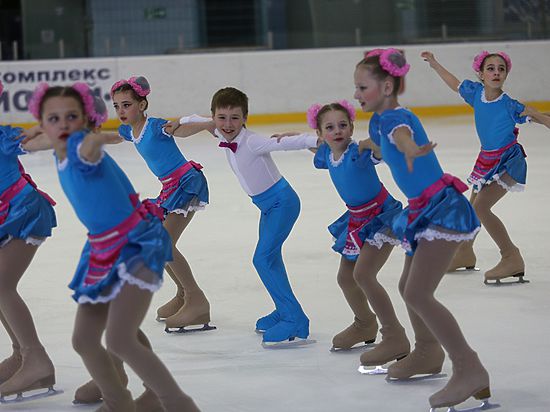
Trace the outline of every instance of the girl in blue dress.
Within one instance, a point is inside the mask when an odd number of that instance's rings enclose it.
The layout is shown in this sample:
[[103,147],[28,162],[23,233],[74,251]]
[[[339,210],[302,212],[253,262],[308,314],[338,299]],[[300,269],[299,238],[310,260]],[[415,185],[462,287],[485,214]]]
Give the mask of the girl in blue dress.
[[[518,282],[524,282],[525,265],[519,249],[512,241],[503,221],[493,213],[492,208],[510,191],[523,191],[526,181],[527,165],[523,148],[518,142],[516,124],[526,123],[528,114],[537,122],[544,123],[543,115],[532,108],[527,112],[524,105],[508,96],[503,90],[503,85],[513,66],[510,57],[504,52],[491,53],[484,51],[475,57],[472,67],[478,75],[479,81],[475,82],[468,80],[460,81],[437,61],[431,52],[423,52],[421,55],[452,90],[457,91],[468,104],[473,107],[477,133],[481,144],[481,150],[468,180],[473,185],[470,200],[482,224],[500,249],[501,258],[495,267],[485,272],[485,283],[500,283],[500,279],[516,277]],[[461,268],[471,268],[475,266],[476,259],[472,242],[463,242],[450,266],[449,271]]]
[[418,118],[411,112],[399,106],[397,95],[402,78],[408,71],[409,67],[402,53],[395,49],[378,49],[366,54],[356,67],[354,78],[356,91],[355,96],[364,112],[375,112],[369,126],[371,138],[380,146],[382,157],[390,169],[394,180],[408,199],[408,205],[395,222],[394,231],[401,237],[406,253],[404,268],[399,284],[399,290],[405,300],[415,335],[415,347],[409,356],[389,366],[388,371],[389,378],[404,379],[415,375],[437,373],[441,371],[444,355],[441,345],[448,352],[453,364],[453,375],[445,387],[430,397],[430,403],[433,408],[451,406],[461,403],[473,395],[476,399],[489,398],[489,376],[476,354],[466,341],[453,315],[435,298],[434,293],[460,242],[473,239],[479,228],[479,222],[471,205],[461,193],[468,187],[454,176],[444,173],[433,151],[434,145],[429,140]]
[[[24,170],[18,159],[20,155],[27,153],[22,144],[22,129],[0,125],[0,319],[12,343],[13,351],[12,355],[0,363],[0,396],[6,396],[43,388],[52,388],[55,382],[55,370],[51,361],[40,341],[29,309],[17,291],[18,284],[34,257],[39,246],[52,234],[52,230],[56,225],[56,217],[52,206],[56,203],[46,194],[38,190],[31,178]],[[0,96],[4,90],[0,81]],[[47,394],[54,394],[53,388]]]
[[[402,205],[390,195],[378,178],[375,166],[379,161],[372,150],[364,150],[352,139],[355,108],[346,100],[321,106],[315,103],[308,111],[308,123],[323,141],[315,152],[314,163],[315,168],[328,170],[332,181],[348,210],[328,228],[335,240],[333,249],[342,255],[336,280],[355,316],[353,324],[333,338],[333,349],[348,349],[361,342],[371,343],[375,341],[378,327],[376,315],[381,323],[382,341],[373,349],[361,354],[361,364],[365,366],[377,366],[405,356],[410,352],[410,346],[404,330],[397,318],[388,294],[377,279],[377,274],[385,263],[394,247],[400,243],[392,228],[394,221],[402,209]],[[368,140],[360,142],[368,148],[378,147]],[[370,303],[376,316],[369,309]]]
[[[162,211],[149,201],[140,202],[128,178],[115,162],[102,148],[112,138],[109,134],[89,133],[88,125],[100,126],[107,116],[104,102],[94,96],[86,84],[77,83],[69,87],[50,87],[46,84],[39,85],[29,104],[29,110],[40,122],[42,129],[51,141],[54,150],[60,183],[77,216],[89,233],[74,276],[69,286],[73,291],[73,298],[78,304],[73,337],[73,346],[80,355],[102,394],[104,403],[100,411],[135,412],[136,405],[117,372],[109,353],[114,354],[129,365],[157,397],[165,411],[179,411],[186,407],[191,411],[197,411],[195,404],[181,389],[152,349],[139,338],[141,324],[150,304],[153,292],[160,289],[165,262],[171,258],[170,237],[161,224]],[[101,344],[102,332],[106,332],[107,351]]]
[[117,81],[110,89],[114,107],[122,124],[119,128],[119,134],[122,139],[133,143],[149,168],[162,183],[162,190],[154,202],[165,210],[164,226],[171,236],[173,260],[167,264],[166,269],[178,288],[175,297],[157,310],[157,319],[165,321],[167,331],[175,329],[181,332],[186,331],[185,327],[199,325],[201,330],[215,329],[208,325],[210,321],[210,305],[205,295],[194,278],[190,267],[186,259],[176,247],[179,238],[194,216],[195,211],[203,209],[207,205],[209,196],[207,182],[201,170],[202,166],[185,158],[176,144],[173,137],[163,130],[166,120],[147,116],[145,112],[148,107],[147,95],[151,92],[149,83],[143,76]]

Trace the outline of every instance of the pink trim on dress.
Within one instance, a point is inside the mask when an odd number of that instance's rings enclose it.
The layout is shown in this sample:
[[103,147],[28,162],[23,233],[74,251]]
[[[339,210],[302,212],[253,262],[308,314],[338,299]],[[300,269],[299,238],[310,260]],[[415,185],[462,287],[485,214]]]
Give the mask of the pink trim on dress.
[[346,255],[359,255],[364,242],[359,236],[360,230],[373,220],[375,217],[381,213],[383,205],[389,194],[385,187],[382,185],[381,189],[377,196],[370,201],[360,206],[347,206],[350,214],[348,224],[346,242],[342,253]]
[[463,193],[468,190],[468,186],[458,178],[447,173],[444,173],[442,177],[423,191],[420,196],[408,200],[409,209],[408,220],[409,224],[416,219],[422,210],[436,194],[448,186],[452,186],[461,193]]

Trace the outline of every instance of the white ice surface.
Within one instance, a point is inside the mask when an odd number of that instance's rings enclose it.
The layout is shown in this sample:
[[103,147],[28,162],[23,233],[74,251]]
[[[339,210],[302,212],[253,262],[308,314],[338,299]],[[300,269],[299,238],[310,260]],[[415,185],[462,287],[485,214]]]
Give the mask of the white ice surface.
[[[311,338],[318,340],[316,344],[288,350],[267,350],[260,347],[261,337],[254,333],[254,320],[272,310],[273,306],[250,261],[257,236],[258,211],[243,192],[214,140],[205,134],[178,142],[186,157],[202,163],[211,190],[211,203],[206,210],[198,213],[178,244],[189,261],[212,306],[212,319],[218,330],[199,334],[167,335],[155,318],[155,309],[173,295],[174,287],[169,278],[155,297],[143,327],[154,347],[184,390],[192,396],[203,411],[267,412],[328,411],[428,411],[428,396],[443,386],[447,378],[403,384],[389,384],[380,376],[362,376],[357,372],[360,352],[329,353],[332,336],[350,323],[353,317],[336,283],[339,256],[331,250],[331,237],[325,228],[345,210],[326,172],[313,169],[310,151],[277,153],[274,157],[281,171],[301,197],[302,213],[284,248],[285,261],[295,292],[311,320]],[[495,210],[505,221],[512,238],[521,249],[526,262],[526,276],[531,284],[499,288],[482,285],[482,273],[498,262],[498,250],[484,230],[475,243],[481,272],[474,274],[445,275],[437,295],[454,313],[468,340],[489,370],[494,401],[502,404],[501,411],[545,412],[550,410],[549,299],[549,233],[550,131],[539,125],[522,126],[520,138],[528,154],[527,192],[508,194]],[[71,348],[71,334],[76,306],[67,287],[84,241],[85,232],[60,189],[50,153],[39,153],[22,159],[37,182],[58,201],[57,212],[59,223],[53,237],[42,246],[20,285],[20,291],[30,306],[40,335],[56,366],[57,384],[66,393],[49,399],[0,408],[7,411],[61,411],[94,410],[98,407],[72,407],[73,391],[90,378],[80,359]],[[471,169],[479,147],[471,117],[425,121],[428,133],[438,144],[436,151],[445,170],[465,179]],[[141,195],[155,196],[160,186],[130,143],[107,148],[128,174]],[[403,260],[403,251],[395,250],[379,276],[411,338],[411,328],[397,286]],[[385,165],[380,165],[379,173],[390,192],[403,201]],[[265,133],[289,130],[305,130],[305,125],[275,125],[252,128]],[[12,347],[3,330],[0,334],[0,356],[7,355]],[[130,388],[136,397],[143,387],[131,371]],[[366,137],[366,123],[357,123],[355,139]],[[443,372],[451,375],[451,366],[447,358]]]

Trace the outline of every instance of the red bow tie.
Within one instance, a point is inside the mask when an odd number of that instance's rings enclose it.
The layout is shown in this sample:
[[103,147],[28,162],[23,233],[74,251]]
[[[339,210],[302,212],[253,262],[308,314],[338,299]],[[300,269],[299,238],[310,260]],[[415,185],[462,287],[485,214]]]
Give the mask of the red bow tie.
[[224,148],[228,148],[234,153],[236,152],[238,145],[236,142],[222,142],[224,141],[220,142],[218,146]]

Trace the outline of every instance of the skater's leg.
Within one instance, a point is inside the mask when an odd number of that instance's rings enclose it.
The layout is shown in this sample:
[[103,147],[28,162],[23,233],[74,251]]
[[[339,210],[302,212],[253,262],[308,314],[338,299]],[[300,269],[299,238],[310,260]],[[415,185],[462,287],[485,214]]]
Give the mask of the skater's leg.
[[[474,270],[477,259],[473,248],[475,239],[470,240],[462,242],[455,253],[453,258],[448,268],[447,267],[447,272],[452,272],[462,268],[470,270]],[[475,204],[475,200],[478,194],[472,189],[469,201],[473,205]]]
[[210,321],[210,306],[206,297],[194,278],[190,267],[186,259],[177,248],[177,243],[182,233],[188,225],[195,213],[191,212],[186,215],[173,213],[168,215],[164,223],[164,226],[170,235],[172,240],[172,248],[173,260],[167,263],[175,277],[184,290],[185,298],[185,303],[175,314],[166,319],[166,325],[169,329],[191,325],[206,324]]
[[410,269],[403,295],[407,304],[421,319],[449,354],[453,364],[453,376],[443,392],[436,394],[434,399],[429,399],[432,406],[437,405],[441,406],[441,402],[455,402],[451,405],[459,403],[482,390],[489,387],[489,378],[487,372],[481,364],[475,353],[468,344],[456,320],[449,310],[436,299],[434,294],[453,255],[458,245],[454,242],[448,242],[444,240],[429,241],[421,239],[415,252]]
[[[407,310],[415,336],[415,346],[412,352],[408,356],[389,366],[388,371],[388,377],[395,379],[406,379],[415,375],[426,374],[435,374],[440,372],[442,367],[445,355],[438,340],[432,333],[423,320],[408,304]],[[399,293],[404,297],[405,291],[409,283],[409,275],[413,258],[407,255],[405,269],[399,283]]]
[[361,363],[366,366],[382,365],[390,361],[404,356],[409,352],[410,346],[404,330],[397,317],[389,296],[383,286],[378,282],[377,275],[387,260],[393,248],[391,244],[384,244],[381,249],[371,245],[365,244],[355,266],[354,277],[368,298],[368,300],[381,324],[382,341],[372,350],[365,352],[361,355]]
[[[136,407],[136,412],[163,412],[164,409],[160,400],[155,392],[144,384],[145,390],[135,401]],[[143,331],[140,328],[138,331],[138,339],[141,344],[146,348],[152,351],[152,345]]]
[[164,268],[176,286],[176,292],[175,296],[163,305],[157,309],[157,320],[164,320],[178,312],[183,306],[185,301],[184,294],[184,289],[171,267],[167,264]]
[[348,327],[333,337],[333,349],[349,349],[359,342],[370,343],[375,342],[378,327],[376,317],[370,308],[365,293],[355,279],[354,274],[355,262],[349,260],[342,256],[337,276],[337,281],[349,306],[354,314],[354,322]]
[[[78,404],[91,404],[101,402],[102,398],[101,390],[93,379],[78,388],[75,392],[73,403]],[[154,411],[154,400],[158,403],[158,399],[155,394],[146,387],[146,391],[136,400],[136,412],[150,412]],[[115,354],[108,353],[124,387],[128,384],[128,377],[123,367],[123,363]],[[140,328],[138,331],[138,340],[146,347],[151,348],[150,343],[146,336]]]
[[[96,403],[101,402],[103,397],[100,389],[93,379],[87,382],[76,389],[73,402],[75,404],[92,404]],[[113,364],[119,376],[123,386],[127,387],[126,386],[128,383],[128,377],[124,369],[122,361],[117,357],[113,354],[109,353]]]
[[508,191],[496,183],[491,184],[484,186],[477,196],[474,203],[474,208],[482,224],[499,248],[501,256],[501,260],[498,265],[486,272],[486,278],[491,279],[497,279],[515,275],[524,272],[524,263],[519,250],[512,241],[503,222],[492,212],[492,208]]
[[0,392],[7,395],[19,391],[24,391],[30,386],[49,387],[55,382],[55,373],[53,365],[39,340],[31,314],[27,306],[17,291],[17,285],[30,264],[37,250],[37,246],[28,244],[23,239],[14,239],[0,249],[0,309],[3,321],[12,330],[8,330],[14,346],[20,348],[22,359],[21,367],[0,386]]
[[355,262],[349,260],[342,256],[340,263],[340,265],[337,276],[337,282],[342,291],[347,302],[355,316],[357,318],[364,321],[374,321],[375,315],[371,310],[364,291],[360,286],[354,277]]
[[0,310],[0,320],[6,331],[12,343],[12,354],[0,363],[0,384],[1,384],[11,377],[18,370],[22,363],[22,359],[20,347],[19,343],[14,333],[6,320]]
[[[165,366],[150,348],[146,347],[138,338],[138,329],[146,314],[151,300],[152,294],[148,291],[126,283],[119,294],[110,304],[106,330],[107,332],[106,339],[108,348],[132,368],[147,386],[157,394],[167,412],[174,412],[183,410],[193,412],[198,410],[191,398],[181,391],[178,385]],[[142,268],[136,276],[143,279],[156,276],[146,268]]]
[[306,338],[309,334],[309,322],[293,292],[290,284],[282,256],[282,245],[289,235],[298,217],[300,209],[299,198],[291,188],[282,193],[282,198],[266,210],[262,209],[259,227],[259,238],[253,258],[253,263],[262,281],[273,300],[281,320],[274,326],[266,331],[263,338],[264,342],[280,342],[296,336]]
[[119,411],[134,411],[135,407],[130,393],[126,389],[126,383],[122,381],[111,355],[101,344],[101,338],[106,324],[109,308],[110,304],[82,304],[78,306],[72,340],[73,348],[81,357],[94,382],[100,388],[106,410]]
[[491,210],[495,204],[507,194],[507,190],[501,186],[493,182],[492,184],[484,186],[481,191],[477,194],[476,198],[473,204],[475,210],[482,224],[501,251],[507,251],[515,247],[502,221]]

